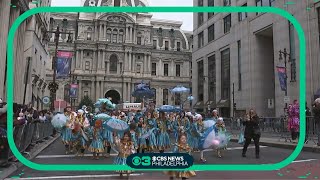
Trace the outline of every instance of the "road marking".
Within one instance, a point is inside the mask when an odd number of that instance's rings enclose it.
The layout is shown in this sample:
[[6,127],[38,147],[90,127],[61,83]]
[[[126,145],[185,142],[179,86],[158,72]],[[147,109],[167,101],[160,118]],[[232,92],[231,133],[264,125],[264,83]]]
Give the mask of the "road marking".
[[[76,157],[75,155],[40,155],[36,157],[36,159],[40,159],[55,158],[61,158]],[[242,147],[233,147],[231,148],[227,148],[227,150],[241,150],[244,148]],[[84,154],[84,157],[91,157],[94,155],[92,154]],[[213,149],[207,149],[205,150],[203,151],[205,152],[216,151]],[[119,155],[114,153],[109,155],[113,157]],[[256,147],[253,146],[249,146],[251,147],[248,147],[248,149],[252,149]],[[265,148],[268,146],[260,146],[260,148]],[[172,152],[167,152],[170,153]],[[102,155],[101,157],[103,157]]]
[[[116,177],[120,177],[120,175],[118,174],[111,174],[107,175],[86,175],[70,176],[58,176],[42,177],[36,177],[22,178],[18,178],[20,180],[31,180],[29,179],[36,180],[53,179],[72,179],[85,178],[89,179],[90,178],[101,178]],[[144,174],[142,173],[132,173],[134,174],[130,174],[130,176],[140,176]],[[4,180],[11,180],[16,179],[16,178],[7,178]]]
[[300,160],[294,161],[291,163],[295,163],[306,162],[315,161],[319,159],[308,159],[306,160]]

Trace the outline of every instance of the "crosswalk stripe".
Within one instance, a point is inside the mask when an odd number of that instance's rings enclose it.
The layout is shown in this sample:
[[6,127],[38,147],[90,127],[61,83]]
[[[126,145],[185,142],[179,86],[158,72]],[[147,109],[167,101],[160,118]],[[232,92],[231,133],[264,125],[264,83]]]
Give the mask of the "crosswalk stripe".
[[[68,158],[72,157],[70,158],[76,157],[76,156],[72,154],[73,155],[40,155],[36,157],[36,159],[40,159],[55,158]],[[231,148],[227,148],[227,150],[240,150],[244,147],[233,147]],[[84,157],[91,157],[94,155],[92,154],[84,154]],[[206,152],[215,151],[212,149],[208,149],[204,150],[204,152]],[[116,156],[119,154],[113,153],[109,155],[112,157]],[[255,148],[254,146],[250,146],[250,147],[247,148],[249,149]],[[267,148],[267,146],[260,146],[260,148]],[[173,152],[169,152],[167,153],[171,153]]]
[[[54,179],[71,179],[88,178],[86,179],[93,178],[103,178],[114,177],[118,177],[121,175],[117,174],[111,174],[107,175],[85,175],[69,176],[58,176],[42,177],[36,177],[22,178],[18,178],[20,180],[37,180]],[[144,174],[142,173],[132,173],[134,174],[130,174],[130,176],[140,176]],[[10,180],[17,179],[17,178],[7,178],[4,180]]]

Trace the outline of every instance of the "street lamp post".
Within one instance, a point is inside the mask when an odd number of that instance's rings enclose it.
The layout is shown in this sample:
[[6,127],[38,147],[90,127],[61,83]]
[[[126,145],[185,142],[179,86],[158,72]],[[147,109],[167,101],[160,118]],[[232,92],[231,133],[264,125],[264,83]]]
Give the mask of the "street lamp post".
[[[52,33],[54,34],[55,50],[54,56],[52,60],[53,76],[53,81],[49,83],[49,85],[48,87],[50,91],[51,101],[51,110],[53,111],[55,110],[54,106],[54,102],[56,98],[56,91],[57,91],[59,87],[57,83],[56,82],[56,67],[58,48],[60,35],[63,34],[68,34],[67,44],[72,42],[71,34],[74,34],[69,32],[69,33],[61,31],[59,26],[58,24],[56,31],[47,31],[47,33]],[[63,19],[63,26],[65,31],[67,28],[67,19]],[[51,21],[51,29],[53,21]],[[53,20],[52,18],[51,20]]]
[[[288,58],[288,63],[290,60],[290,53],[286,51],[286,48],[284,48],[283,52],[281,49],[279,52],[279,61],[280,61],[284,60],[285,72],[286,87],[285,88],[285,96],[287,96],[287,78],[288,80],[287,73],[287,56]],[[285,104],[285,110],[286,110],[288,106],[287,101]],[[284,59],[282,57],[283,55]]]

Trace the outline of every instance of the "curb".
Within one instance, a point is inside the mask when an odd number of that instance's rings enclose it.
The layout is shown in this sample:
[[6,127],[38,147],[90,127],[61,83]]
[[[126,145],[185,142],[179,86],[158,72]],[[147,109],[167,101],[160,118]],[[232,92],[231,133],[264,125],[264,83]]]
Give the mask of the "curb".
[[[280,148],[286,149],[290,149],[292,150],[296,149],[297,145],[296,147],[297,144],[293,144],[277,142],[272,142],[260,141],[260,145],[264,146]],[[315,146],[311,147],[313,146],[304,146],[302,150],[303,151],[307,152],[320,153],[320,147]],[[234,142],[238,142],[238,139],[233,138],[229,141]]]
[[[30,160],[37,156],[39,154],[46,148],[50,145],[60,137],[60,135],[57,135],[57,136],[44,142],[39,144],[39,146],[37,146],[37,145],[33,147],[34,151],[31,150],[30,153],[30,157],[26,159]],[[21,167],[25,164],[20,163],[22,162],[16,161],[18,162],[12,162],[10,166],[6,168],[2,169],[4,170],[0,173],[0,179],[4,179]]]

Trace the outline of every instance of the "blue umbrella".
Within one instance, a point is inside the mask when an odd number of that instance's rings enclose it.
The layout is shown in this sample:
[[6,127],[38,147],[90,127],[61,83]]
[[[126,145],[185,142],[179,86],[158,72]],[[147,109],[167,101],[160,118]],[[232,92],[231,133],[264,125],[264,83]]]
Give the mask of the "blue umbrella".
[[190,92],[190,89],[183,86],[177,86],[170,91],[173,93],[185,93]]
[[101,104],[106,104],[107,106],[107,108],[114,109],[116,108],[116,105],[112,103],[109,99],[99,99],[95,104],[94,103],[95,107],[99,108],[103,105]]
[[106,121],[112,118],[112,117],[107,114],[103,113],[101,113],[96,115],[95,115],[93,119],[96,120],[100,119],[101,120]]
[[64,127],[66,125],[67,121],[68,118],[63,114],[59,114],[61,113],[54,115],[52,119],[51,124],[52,124],[54,128],[59,128],[57,129]]
[[215,125],[216,123],[216,121],[212,119],[205,119],[207,120],[203,121],[204,127],[206,129],[211,127]]
[[182,109],[169,105],[164,105],[158,108],[159,113],[160,112],[180,112],[181,110]]
[[149,89],[136,89],[132,94],[133,97],[140,97],[151,98],[155,96],[153,95],[155,95],[153,91]]
[[125,132],[129,130],[129,125],[124,121],[118,119],[112,118],[107,121],[106,120],[103,124],[103,127],[112,132],[117,131],[115,132],[121,133]]

